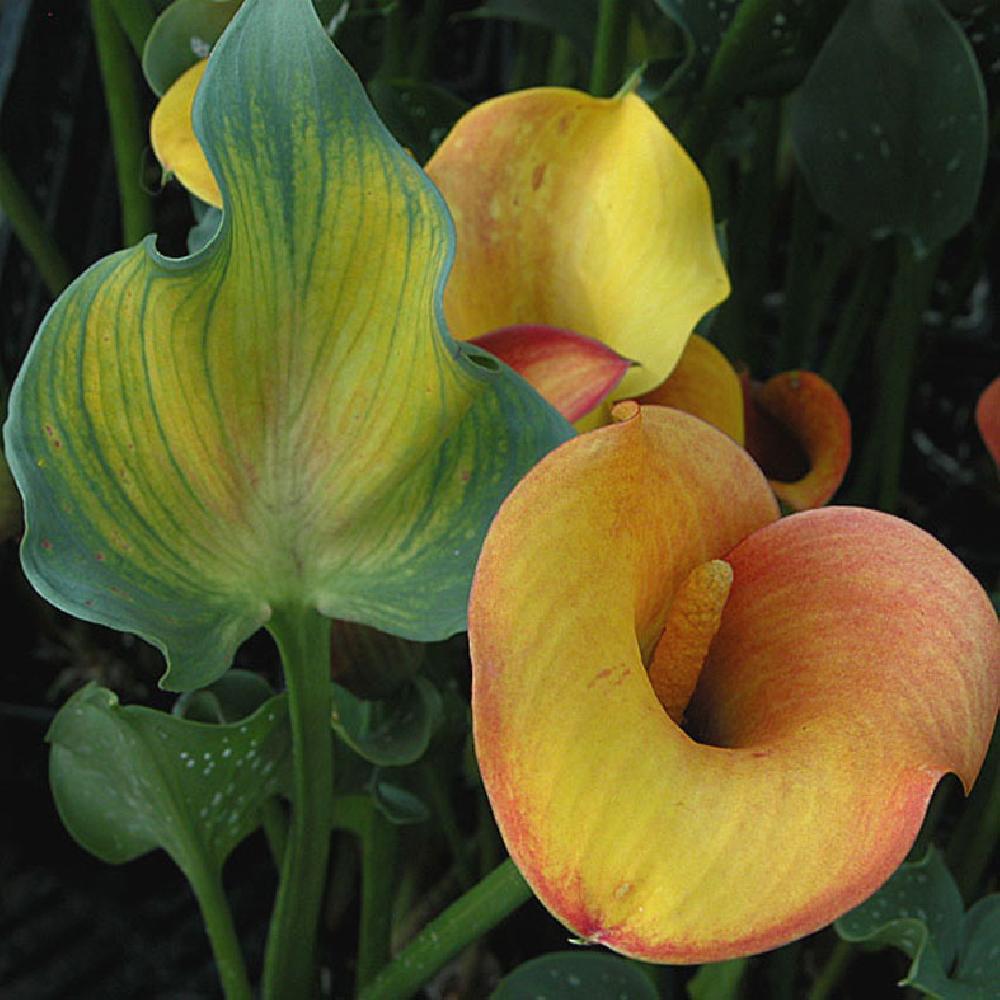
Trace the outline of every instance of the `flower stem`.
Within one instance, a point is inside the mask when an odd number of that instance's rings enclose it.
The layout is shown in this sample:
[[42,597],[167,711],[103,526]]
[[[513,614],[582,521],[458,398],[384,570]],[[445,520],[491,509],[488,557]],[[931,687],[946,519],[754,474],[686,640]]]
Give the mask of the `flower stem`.
[[613,95],[623,82],[628,27],[630,15],[630,0],[600,0],[596,33],[594,57],[591,71],[590,90],[595,96],[606,97]]
[[445,12],[445,0],[425,0],[418,22],[416,39],[410,59],[411,75],[415,80],[424,80],[428,78],[433,65],[433,57],[436,40],[440,29],[440,24]]
[[0,207],[7,216],[16,235],[34,263],[51,295],[55,297],[68,285],[72,277],[72,271],[53,240],[5,157],[0,154]]
[[277,608],[268,626],[279,647],[287,689],[293,748],[293,783],[291,824],[266,951],[262,996],[267,1000],[295,1000],[312,996],[315,982],[316,939],[329,850],[333,791],[332,735],[330,723],[329,620],[307,608]]
[[848,942],[838,939],[825,963],[821,969],[808,994],[807,1000],[826,1000],[833,996],[854,956],[854,949]]
[[125,33],[137,57],[141,60],[146,39],[154,23],[155,18],[147,0],[110,0],[115,15],[122,29]]
[[939,248],[923,257],[918,257],[904,237],[898,237],[896,269],[888,303],[876,337],[876,365],[880,376],[879,391],[871,427],[858,466],[856,481],[851,494],[855,502],[865,503],[874,497],[880,509],[891,513],[896,507],[905,440],[906,417],[912,381],[915,369],[923,314],[929,300],[941,252]]
[[980,775],[948,847],[948,860],[963,896],[967,903],[975,899],[976,890],[984,872],[988,871],[1000,837],[1000,729],[994,736]]
[[426,927],[379,975],[371,984],[360,991],[359,1000],[403,1000],[413,994],[418,988],[450,959],[491,929],[530,898],[531,890],[512,861],[508,859],[456,901]]
[[142,184],[143,156],[146,145],[145,127],[140,111],[134,71],[134,60],[125,36],[112,11],[109,0],[91,0],[91,18],[107,108],[118,183],[124,242],[131,247],[154,229],[151,199]]
[[250,1000],[252,993],[238,937],[233,923],[231,910],[223,889],[220,873],[215,871],[189,871],[185,869],[185,873],[194,891],[208,935],[218,973],[226,1000]]
[[389,961],[392,923],[393,897],[396,885],[396,859],[398,844],[397,829],[379,811],[371,795],[357,794],[337,797],[334,825],[354,834],[360,841],[361,863],[361,904],[356,981],[358,988],[363,988]]
[[821,374],[842,394],[855,370],[856,359],[869,331],[870,317],[877,307],[877,300],[880,296],[889,272],[889,256],[886,248],[881,244],[870,244],[865,251],[854,278],[854,283],[840,312],[830,344],[820,370]]

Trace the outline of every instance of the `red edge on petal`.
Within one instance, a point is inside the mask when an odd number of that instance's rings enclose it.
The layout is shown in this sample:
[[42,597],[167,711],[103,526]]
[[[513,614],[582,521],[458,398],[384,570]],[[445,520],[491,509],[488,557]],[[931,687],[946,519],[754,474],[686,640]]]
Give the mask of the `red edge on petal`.
[[[909,772],[911,780],[902,783],[896,792],[895,820],[891,826],[894,836],[886,841],[880,858],[859,865],[859,876],[856,881],[841,885],[814,899],[811,904],[777,925],[762,919],[767,928],[735,939],[687,941],[679,940],[652,942],[619,926],[602,927],[599,920],[585,905],[579,877],[552,882],[541,876],[538,866],[528,865],[528,873],[522,868],[519,850],[511,850],[513,859],[539,899],[559,921],[573,928],[582,940],[604,946],[632,958],[653,963],[686,965],[720,961],[760,953],[784,945],[821,929],[868,898],[882,886],[905,859],[922,825],[933,790],[945,772],[918,770]],[[512,838],[510,846],[520,843]]]
[[578,420],[604,401],[634,364],[598,340],[568,330],[542,325],[513,325],[472,338],[471,342],[494,355],[518,373],[570,422]]

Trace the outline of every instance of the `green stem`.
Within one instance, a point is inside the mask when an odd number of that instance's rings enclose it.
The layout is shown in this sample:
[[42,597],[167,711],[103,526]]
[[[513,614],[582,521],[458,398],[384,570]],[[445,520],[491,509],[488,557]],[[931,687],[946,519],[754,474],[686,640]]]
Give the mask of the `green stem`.
[[288,832],[288,818],[282,803],[275,797],[265,800],[261,807],[261,818],[269,848],[276,866],[280,871],[287,848]]
[[[776,157],[780,138],[780,110],[776,101],[764,101],[756,107],[756,139],[749,169],[740,181],[737,209],[733,217],[730,251],[733,290],[732,304],[718,335],[727,341],[724,348],[731,358],[746,362],[752,371],[763,373],[762,338],[764,297],[770,277],[771,244],[775,206]],[[716,146],[705,161],[713,166],[713,173],[728,172],[729,158]],[[731,217],[719,193],[713,187],[713,197],[717,202],[717,218]]]
[[239,941],[232,918],[231,910],[222,885],[220,873],[205,870],[197,872],[184,871],[195,893],[210,942],[216,966],[226,1000],[250,1000],[252,993]]
[[818,351],[819,333],[829,308],[830,301],[845,267],[857,250],[856,244],[839,230],[830,234],[828,243],[823,251],[809,285],[809,292],[801,322],[801,354],[810,368],[818,362]]
[[843,393],[854,370],[858,354],[869,330],[870,319],[877,307],[877,301],[887,280],[889,263],[886,251],[882,244],[873,244],[866,250],[847,300],[840,312],[831,341],[821,368],[821,373],[839,392]]
[[262,997],[284,1000],[312,997],[315,983],[316,938],[330,843],[333,785],[332,736],[330,723],[331,699],[329,672],[330,621],[309,608],[276,608],[268,627],[276,641],[284,669],[292,734],[293,768],[292,813],[287,847],[266,949]]
[[613,95],[623,82],[630,9],[630,0],[600,0],[595,42],[595,48],[590,81],[590,92],[596,96],[605,97]]
[[563,87],[571,87],[575,85],[577,69],[576,51],[572,43],[566,36],[559,35],[553,40],[546,75],[547,85]]
[[135,244],[154,229],[151,199],[142,184],[143,158],[146,143],[145,125],[140,110],[134,70],[134,61],[125,36],[114,15],[108,0],[91,0],[91,17],[108,114],[120,200],[124,241],[127,246]]
[[912,382],[915,371],[923,313],[929,300],[940,254],[939,250],[918,261],[908,245],[900,244],[898,268],[887,315],[883,321],[882,332],[886,338],[889,355],[882,367],[878,422],[881,440],[881,459],[877,500],[879,508],[891,514],[896,508],[905,442],[905,428]]
[[509,90],[518,90],[544,83],[548,63],[551,37],[544,29],[523,23],[519,28],[519,43],[511,67],[509,79]]
[[359,993],[359,1000],[403,1000],[411,995],[444,964],[531,898],[531,890],[512,861],[508,859],[428,925],[382,972],[377,979]]
[[397,828],[383,816],[370,795],[350,795],[337,798],[335,825],[353,833],[359,838],[361,850],[361,903],[356,981],[359,989],[365,987],[389,961],[392,923],[392,905],[395,886],[395,874],[398,839]]
[[51,295],[55,297],[67,286],[72,277],[72,272],[24,190],[17,179],[6,158],[0,155],[0,207],[9,219],[14,232],[34,263]]
[[458,868],[459,876],[463,891],[472,887],[475,881],[472,865],[468,862],[464,850],[464,840],[456,818],[455,812],[448,789],[435,762],[426,760],[420,766],[422,781],[432,809]]
[[407,42],[406,33],[407,28],[405,14],[401,0],[396,0],[387,10],[385,16],[382,57],[382,62],[378,72],[379,76],[389,79],[397,78],[405,75]]
[[815,981],[807,996],[807,1000],[826,1000],[833,996],[854,956],[854,949],[848,942],[838,939]]
[[445,11],[445,0],[425,0],[417,26],[417,34],[410,62],[412,76],[418,80],[424,80],[429,77],[436,40]]
[[111,5],[118,22],[125,33],[137,57],[141,61],[146,39],[155,21],[155,17],[146,0],[110,0]]
[[968,903],[975,898],[976,890],[983,875],[989,868],[1000,838],[1000,729],[994,735],[991,747],[980,776],[949,844],[948,860],[964,898]]
[[700,161],[713,141],[742,81],[748,59],[759,58],[759,48],[767,37],[775,15],[780,12],[784,0],[743,0],[737,10],[712,59],[701,93],[685,123],[681,136],[683,143],[692,157]]
[[800,175],[795,181],[791,229],[785,274],[785,297],[776,367],[780,371],[808,366],[811,359],[806,355],[805,326],[811,291],[811,281],[814,270],[814,254],[819,213],[803,179]]
[[867,503],[874,499],[880,509],[891,513],[896,506],[905,440],[905,427],[910,390],[915,367],[923,314],[929,300],[940,254],[940,248],[920,259],[915,255],[908,241],[899,236],[896,243],[896,269],[887,306],[876,336],[876,366],[878,378],[878,395],[872,420],[858,464],[854,483],[850,492],[852,502]]

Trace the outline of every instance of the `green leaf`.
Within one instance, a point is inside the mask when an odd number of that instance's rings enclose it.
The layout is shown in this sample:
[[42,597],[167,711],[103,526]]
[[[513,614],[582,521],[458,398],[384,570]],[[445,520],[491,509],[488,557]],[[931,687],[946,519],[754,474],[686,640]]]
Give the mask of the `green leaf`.
[[[755,36],[743,43],[739,54],[741,91],[755,93],[784,93],[800,80],[808,60],[829,28],[830,11],[836,4],[804,3],[800,0],[782,0],[767,4],[769,19],[759,21]],[[692,92],[699,88],[725,36],[732,26],[742,0],[695,0],[654,0],[655,4],[681,29],[687,49],[686,60],[674,73],[664,89],[670,93]]]
[[27,525],[21,552],[26,575],[43,596],[71,614],[145,637],[167,653],[168,671],[161,683],[174,691],[205,686],[225,672],[238,645],[281,608],[308,608],[426,642],[464,629],[469,584],[484,533],[504,496],[541,456],[574,432],[519,376],[471,346],[456,344],[443,324],[442,292],[455,244],[449,217],[436,188],[379,123],[355,75],[335,50],[307,0],[247,0],[215,47],[195,103],[193,125],[223,194],[220,232],[198,255],[165,259],[150,241],[98,262],[71,285],[47,315],[12,391],[5,433],[8,461],[25,501]]
[[[836,921],[835,928],[843,939],[877,945],[891,945],[905,952],[911,960],[909,972],[899,985],[910,985],[930,996],[948,1000],[982,1000],[1000,995],[997,956],[1000,925],[1000,896],[988,897],[981,901],[964,916],[960,893],[940,854],[932,848],[922,860],[904,863],[879,891],[868,900]],[[959,952],[956,977],[950,979],[948,974]]]
[[426,659],[427,644],[407,640],[355,622],[335,620],[331,623],[331,649],[330,666],[332,679],[359,698],[371,700],[388,698],[420,670]]
[[598,18],[598,0],[488,0],[480,6],[460,15],[464,17],[508,20],[542,28],[556,35],[562,35],[568,38],[582,55],[589,61],[593,53],[595,30]]
[[657,992],[651,981],[637,965],[617,956],[595,952],[566,951],[550,953],[525,963],[503,978],[492,995],[492,1000],[577,1000],[582,997],[621,1000],[656,1000]]
[[958,981],[981,990],[984,997],[1000,998],[1000,894],[994,893],[981,899],[969,909],[965,916],[962,941],[956,975]]
[[826,42],[793,104],[792,139],[801,168],[817,203],[846,228],[863,235],[905,234],[921,248],[930,248],[957,232],[973,214],[983,179],[987,150],[986,98],[982,78],[966,37],[936,0],[853,0]]
[[373,776],[370,792],[376,806],[389,822],[395,825],[408,825],[426,822],[430,817],[430,811],[424,802],[416,795],[407,789],[383,778],[376,769]]
[[441,697],[431,683],[422,677],[415,677],[387,700],[375,701],[362,700],[338,684],[333,684],[333,727],[338,736],[360,756],[372,763],[383,766],[401,766],[412,763],[424,755],[442,712]]
[[139,706],[121,707],[113,692],[92,684],[73,695],[58,713],[46,737],[51,746],[50,781],[59,815],[72,836],[87,850],[106,862],[118,865],[161,846],[190,878],[207,870],[217,872],[233,848],[259,825],[258,807],[288,784],[291,743],[285,696],[273,697],[247,718],[231,725],[205,725]]
[[469,105],[442,88],[422,81],[376,77],[369,85],[368,90],[373,103],[383,121],[398,141],[412,152],[419,162],[425,163],[456,121],[468,110]]
[[142,68],[147,81],[154,92],[161,97],[179,76],[196,62],[207,55],[242,4],[243,0],[174,0],[157,19],[147,38],[143,51]]
[[239,721],[255,712],[275,694],[269,685],[261,676],[253,672],[232,668],[210,686],[180,695],[172,711],[179,717],[209,724],[225,724]]
[[191,200],[195,213],[195,225],[190,228],[187,239],[188,253],[192,255],[199,253],[215,236],[218,232],[221,224],[222,216],[221,210],[204,202],[192,195]]
[[738,996],[749,965],[749,959],[743,957],[725,961],[703,965],[687,984],[687,991],[692,1000],[733,1000]]
[[[158,96],[162,96],[183,72],[207,55],[242,4],[244,0],[175,0],[164,9],[151,30],[144,47],[142,62],[143,71],[149,85]],[[342,22],[347,4],[342,0],[314,0],[314,6],[321,21],[330,30],[334,29]]]

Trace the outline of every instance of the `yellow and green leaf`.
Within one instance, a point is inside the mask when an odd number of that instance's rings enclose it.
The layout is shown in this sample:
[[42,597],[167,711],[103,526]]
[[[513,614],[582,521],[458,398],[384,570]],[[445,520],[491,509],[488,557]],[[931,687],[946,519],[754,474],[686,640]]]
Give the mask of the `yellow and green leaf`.
[[167,653],[166,687],[183,689],[208,683],[224,671],[237,645],[281,607],[310,608],[413,638],[435,640],[462,628],[472,568],[490,518],[511,486],[543,453],[572,434],[570,426],[515,374],[480,349],[453,341],[443,322],[442,292],[453,252],[453,235],[440,194],[377,120],[356,77],[330,43],[307,0],[246,0],[211,56],[194,108],[194,129],[222,193],[223,219],[217,236],[191,258],[165,259],[150,240],[98,262],[52,306],[11,395],[5,450],[27,508],[22,563],[35,588],[64,611],[146,637]]

